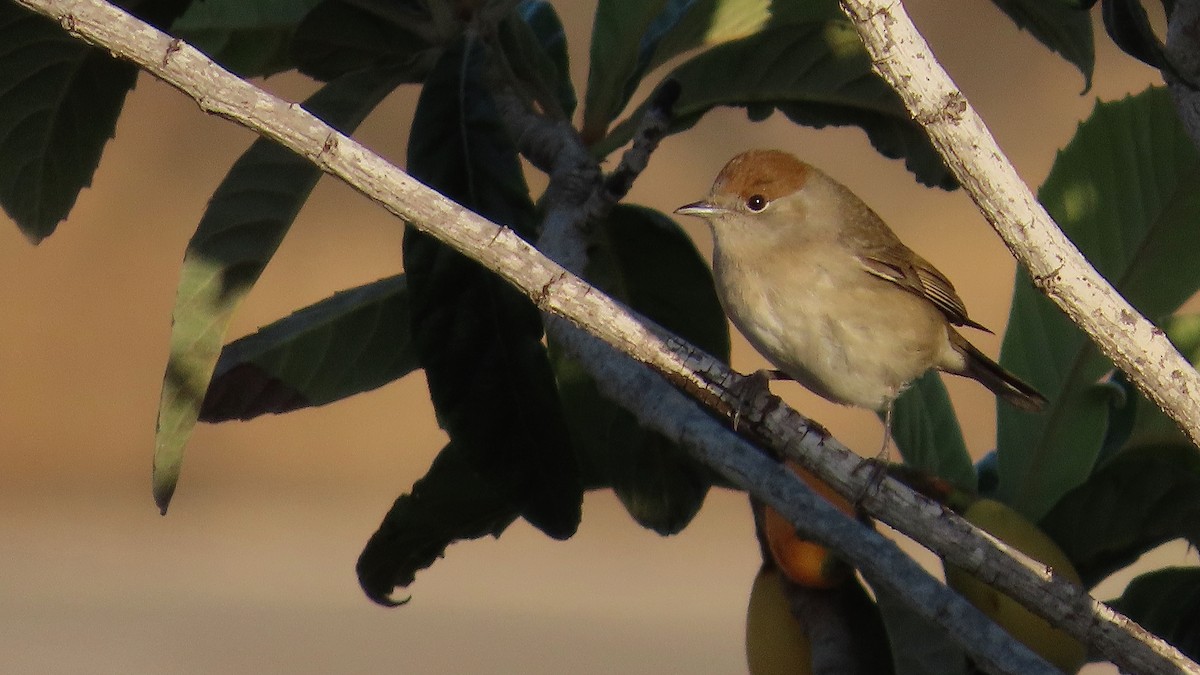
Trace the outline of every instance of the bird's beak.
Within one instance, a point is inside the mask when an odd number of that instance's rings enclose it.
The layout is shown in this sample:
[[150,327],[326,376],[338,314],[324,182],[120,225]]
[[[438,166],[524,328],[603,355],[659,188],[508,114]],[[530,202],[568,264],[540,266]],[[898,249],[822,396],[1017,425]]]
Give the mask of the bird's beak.
[[722,208],[708,201],[701,200],[696,202],[685,205],[675,209],[674,214],[702,217],[712,217],[724,211]]

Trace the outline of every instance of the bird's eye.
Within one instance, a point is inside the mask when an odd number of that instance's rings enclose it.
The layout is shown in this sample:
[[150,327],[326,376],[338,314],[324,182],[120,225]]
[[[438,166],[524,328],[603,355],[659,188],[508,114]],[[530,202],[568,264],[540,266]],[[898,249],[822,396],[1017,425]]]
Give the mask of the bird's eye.
[[758,212],[763,210],[767,206],[768,202],[766,198],[758,193],[749,197],[746,201],[746,205],[751,211]]

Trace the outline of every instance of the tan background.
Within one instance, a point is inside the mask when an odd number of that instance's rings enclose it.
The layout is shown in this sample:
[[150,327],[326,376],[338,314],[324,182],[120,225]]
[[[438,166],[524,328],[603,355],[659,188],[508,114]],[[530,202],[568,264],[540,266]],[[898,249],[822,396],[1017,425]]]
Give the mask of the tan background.
[[[374,672],[469,673],[738,672],[744,670],[741,646],[745,598],[758,560],[743,496],[717,492],[685,534],[665,540],[633,525],[609,494],[588,496],[581,532],[568,543],[552,542],[520,523],[502,538],[457,545],[413,586],[413,603],[392,611],[373,606],[359,592],[352,567],[363,544],[395,497],[410,487],[442,444],[419,376],[324,409],[197,430],[170,516],[159,518],[148,490],[155,413],[179,260],[210,192],[253,136],[232,124],[201,114],[191,101],[155,80],[140,80],[93,184],[57,233],[35,249],[0,217],[0,664],[0,671],[49,673]],[[700,197],[725,159],[748,147],[773,146],[797,152],[853,187],[913,246],[953,279],[978,321],[1003,329],[1013,270],[1012,260],[965,196],[922,189],[897,162],[878,157],[858,130],[803,130],[777,118],[751,125],[739,111],[718,111],[691,132],[666,140],[630,198],[665,210]],[[1121,55],[1100,35],[1095,88],[1083,97],[1080,74],[1018,31],[987,1],[955,3],[910,1],[918,25],[1030,184],[1037,185],[1096,97],[1113,99],[1160,81],[1155,72]],[[237,336],[335,291],[399,271],[400,226],[382,211],[331,179],[325,179],[236,320]],[[863,452],[878,447],[880,428],[868,415],[836,408],[784,383],[778,390]],[[359,136],[391,159],[402,158],[414,90],[395,95]],[[992,401],[982,387],[951,381],[973,453],[985,453],[994,434]],[[568,22],[577,82],[585,80],[588,5]],[[303,97],[312,86],[296,78],[274,78],[266,85],[290,97]],[[734,364],[745,371],[762,364],[742,344]],[[1166,562],[1184,562],[1182,546],[1161,552]],[[976,335],[982,349],[995,354],[998,340]],[[707,233],[686,222],[707,254]],[[1115,580],[1100,597],[1120,592]]]

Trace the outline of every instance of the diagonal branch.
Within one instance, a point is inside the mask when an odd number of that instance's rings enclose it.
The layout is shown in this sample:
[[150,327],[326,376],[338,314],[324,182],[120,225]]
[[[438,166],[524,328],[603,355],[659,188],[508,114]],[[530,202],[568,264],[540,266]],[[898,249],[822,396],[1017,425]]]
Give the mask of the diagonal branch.
[[[542,311],[564,318],[655,371],[705,405],[727,416],[739,405],[729,388],[739,377],[706,354],[643,323],[512,233],[443,198],[294,104],[277,99],[230,74],[181,41],[161,33],[101,0],[14,0],[19,4],[56,20],[73,35],[133,62],[195,99],[203,110],[232,119],[304,156],[403,219],[485,265],[526,293]],[[836,509],[816,497],[779,463],[726,431],[711,417],[697,413],[690,401],[660,399],[647,405],[673,406],[683,424],[671,433],[729,479],[780,511],[808,537],[842,552],[874,582],[902,591],[911,583],[923,593],[913,608],[944,625],[992,672],[1047,673],[1047,665],[1007,637],[959,597],[933,581],[906,556],[892,554],[893,544],[877,536],[861,536]],[[1054,577],[1053,571],[1014,552],[940,507],[889,478],[862,500],[870,512],[961,567],[984,573],[991,583],[1125,668],[1147,673],[1200,673],[1200,667],[1079,589]],[[787,406],[770,405],[761,396],[754,410],[742,414],[746,432],[767,447],[794,458],[845,495],[867,494],[872,472],[856,472],[860,459]]]
[[1034,284],[1090,336],[1102,353],[1115,363],[1143,393],[1173,419],[1196,446],[1200,442],[1200,375],[1167,339],[1163,331],[1146,319],[1103,278],[1060,230],[1007,159],[976,112],[942,68],[898,0],[841,0],[844,11],[855,25],[872,58],[876,71],[897,91],[910,113],[925,129],[939,153],[1016,258],[1027,267]]

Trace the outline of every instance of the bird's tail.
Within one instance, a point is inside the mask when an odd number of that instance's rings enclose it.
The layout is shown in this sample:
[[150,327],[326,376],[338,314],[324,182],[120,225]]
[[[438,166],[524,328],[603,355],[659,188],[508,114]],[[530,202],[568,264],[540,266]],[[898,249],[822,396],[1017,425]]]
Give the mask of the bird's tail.
[[966,364],[963,372],[955,373],[977,380],[1000,398],[1019,409],[1028,412],[1039,412],[1046,406],[1047,400],[1041,393],[1006,370],[986,356],[955,331],[951,330],[951,340],[956,349],[964,355]]

